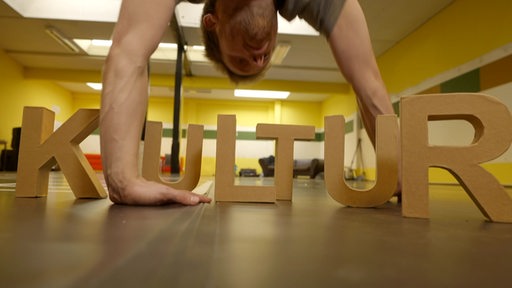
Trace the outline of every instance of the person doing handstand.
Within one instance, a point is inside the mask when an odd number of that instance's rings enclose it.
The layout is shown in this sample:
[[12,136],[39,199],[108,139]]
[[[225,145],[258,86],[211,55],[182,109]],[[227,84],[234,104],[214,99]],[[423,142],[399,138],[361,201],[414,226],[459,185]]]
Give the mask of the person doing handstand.
[[[392,106],[375,60],[364,15],[358,0],[206,0],[202,17],[202,27],[206,56],[235,83],[258,80],[268,68],[277,37],[277,13],[289,20],[298,16],[304,19],[325,36],[340,70],[355,91],[363,122],[371,141],[375,144],[376,115],[394,113]],[[187,205],[210,202],[210,198],[145,180],[138,173],[137,162],[139,143],[148,101],[148,86],[147,65],[149,57],[156,49],[174,13],[175,4],[182,1],[166,0],[139,1],[135,0],[123,0],[118,21],[114,29],[111,48],[105,63],[100,118],[100,139],[104,173],[111,201],[120,204],[143,205],[157,205],[175,202]],[[204,1],[188,1],[196,4]]]

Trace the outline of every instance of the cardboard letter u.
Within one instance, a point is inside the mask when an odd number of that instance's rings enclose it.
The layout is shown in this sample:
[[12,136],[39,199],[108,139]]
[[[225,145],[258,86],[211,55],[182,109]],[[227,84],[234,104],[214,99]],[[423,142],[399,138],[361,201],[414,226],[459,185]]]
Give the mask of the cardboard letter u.
[[344,182],[344,155],[345,137],[344,128],[345,120],[343,116],[331,116],[325,117],[325,181],[327,190],[333,199],[344,205],[354,207],[374,207],[383,204],[391,198],[395,192],[398,180],[398,167],[399,135],[398,123],[395,115],[383,115],[377,117],[377,142],[376,146],[377,166],[377,180],[374,186],[366,190],[357,190],[350,187]]

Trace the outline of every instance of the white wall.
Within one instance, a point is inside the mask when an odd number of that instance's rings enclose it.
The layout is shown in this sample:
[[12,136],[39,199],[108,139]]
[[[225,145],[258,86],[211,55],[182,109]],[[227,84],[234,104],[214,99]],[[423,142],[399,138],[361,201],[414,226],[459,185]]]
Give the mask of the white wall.
[[[429,143],[433,145],[460,146],[467,146],[473,141],[475,130],[469,122],[461,120],[452,120],[450,121],[441,121],[429,122]],[[512,111],[512,83],[503,85],[481,92],[481,93],[496,97],[506,105],[507,105],[510,111]],[[512,162],[512,149],[509,148],[507,152],[498,158],[489,163],[497,163]]]

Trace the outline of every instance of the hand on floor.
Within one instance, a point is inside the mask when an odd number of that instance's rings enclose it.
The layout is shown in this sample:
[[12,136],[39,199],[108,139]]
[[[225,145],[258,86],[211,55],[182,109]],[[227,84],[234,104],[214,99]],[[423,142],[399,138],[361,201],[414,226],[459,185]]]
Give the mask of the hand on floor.
[[142,178],[131,180],[123,189],[115,189],[109,185],[109,197],[111,201],[117,204],[134,205],[163,205],[173,203],[179,203],[185,205],[196,205],[200,203],[210,203],[211,199],[202,195],[198,195],[188,191],[182,190],[177,190],[167,186],[154,182],[148,181]]

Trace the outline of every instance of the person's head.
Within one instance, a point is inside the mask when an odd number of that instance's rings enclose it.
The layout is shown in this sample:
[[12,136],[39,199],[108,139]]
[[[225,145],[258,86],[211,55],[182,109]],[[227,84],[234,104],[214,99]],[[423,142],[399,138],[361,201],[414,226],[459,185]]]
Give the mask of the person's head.
[[227,0],[206,0],[203,12],[201,29],[203,34],[206,56],[235,83],[251,81],[260,78],[264,73],[269,65],[271,55],[276,44],[277,28],[277,15],[274,0],[245,0],[241,1]]

